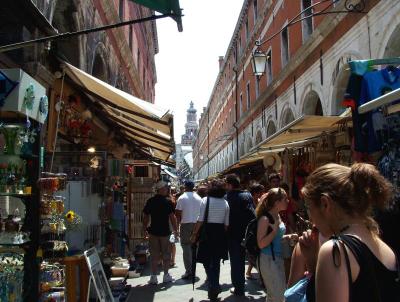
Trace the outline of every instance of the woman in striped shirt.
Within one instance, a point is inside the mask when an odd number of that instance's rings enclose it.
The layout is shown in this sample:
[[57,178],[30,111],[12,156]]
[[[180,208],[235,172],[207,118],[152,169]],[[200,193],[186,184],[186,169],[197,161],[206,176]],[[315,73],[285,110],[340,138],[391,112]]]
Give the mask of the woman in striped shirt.
[[[227,202],[224,198],[225,192],[225,183],[221,180],[213,180],[208,190],[208,197],[204,197],[200,209],[200,214],[192,236],[192,242],[196,242],[199,237],[199,246],[197,256],[197,262],[203,263],[207,274],[209,287],[208,294],[210,300],[214,302],[221,291],[219,282],[220,266],[220,260],[228,260],[227,237],[226,232],[229,225],[229,206]],[[201,225],[203,227],[200,236],[198,236]]]

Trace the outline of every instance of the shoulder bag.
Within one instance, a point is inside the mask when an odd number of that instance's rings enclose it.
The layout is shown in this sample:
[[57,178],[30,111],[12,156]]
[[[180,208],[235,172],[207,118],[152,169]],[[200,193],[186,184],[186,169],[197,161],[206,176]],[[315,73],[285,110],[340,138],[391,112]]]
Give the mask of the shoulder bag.
[[205,211],[203,222],[199,232],[199,237],[198,241],[201,242],[203,242],[207,240],[207,226],[209,210],[209,197],[207,197],[207,199]]

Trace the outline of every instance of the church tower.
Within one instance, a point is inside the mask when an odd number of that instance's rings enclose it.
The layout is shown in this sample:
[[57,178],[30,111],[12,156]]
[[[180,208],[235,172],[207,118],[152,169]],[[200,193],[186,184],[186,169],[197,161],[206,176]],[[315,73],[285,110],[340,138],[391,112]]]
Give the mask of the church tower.
[[187,121],[185,125],[185,133],[181,138],[181,144],[183,145],[187,145],[191,146],[194,141],[194,140],[197,135],[198,130],[197,115],[197,111],[194,107],[194,104],[191,100],[190,104],[190,108],[187,111]]

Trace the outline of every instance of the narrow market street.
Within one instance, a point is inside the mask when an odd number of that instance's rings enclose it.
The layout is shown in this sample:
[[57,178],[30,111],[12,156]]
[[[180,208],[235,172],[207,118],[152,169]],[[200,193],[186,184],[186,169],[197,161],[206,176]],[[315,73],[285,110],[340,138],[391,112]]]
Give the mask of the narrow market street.
[[[184,272],[181,244],[177,244],[176,267],[169,271],[175,280],[173,283],[167,284],[159,283],[157,286],[147,284],[150,277],[150,265],[148,263],[144,272],[140,278],[132,279],[128,279],[128,283],[132,288],[127,302],[165,302],[188,301],[192,302],[209,301],[207,297],[207,287],[204,282],[206,278],[205,271],[201,264],[197,264],[197,279],[194,292],[191,281],[179,279]],[[246,280],[246,297],[236,297],[230,293],[231,284],[230,275],[230,265],[229,261],[225,261],[221,266],[220,281],[222,288],[222,292],[219,296],[221,301],[233,302],[250,301],[265,301],[265,293],[260,287],[257,280]],[[258,278],[258,276],[253,269],[253,276]],[[160,283],[162,278],[162,272],[158,278]]]

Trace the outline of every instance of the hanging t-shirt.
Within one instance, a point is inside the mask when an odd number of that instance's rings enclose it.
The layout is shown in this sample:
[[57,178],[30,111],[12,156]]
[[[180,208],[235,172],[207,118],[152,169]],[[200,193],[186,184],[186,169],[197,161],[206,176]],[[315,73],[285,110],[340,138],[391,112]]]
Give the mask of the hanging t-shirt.
[[[358,107],[385,94],[394,90],[400,88],[400,69],[393,67],[388,67],[378,71],[367,72],[364,76],[362,83],[360,98],[358,102]],[[366,120],[367,124],[367,152],[371,153],[382,150],[381,131],[386,127],[381,109],[376,109],[366,114]],[[360,152],[365,150],[356,150]]]

